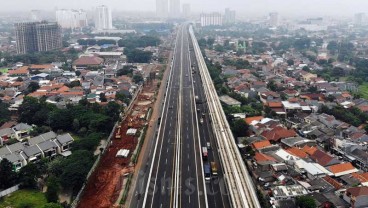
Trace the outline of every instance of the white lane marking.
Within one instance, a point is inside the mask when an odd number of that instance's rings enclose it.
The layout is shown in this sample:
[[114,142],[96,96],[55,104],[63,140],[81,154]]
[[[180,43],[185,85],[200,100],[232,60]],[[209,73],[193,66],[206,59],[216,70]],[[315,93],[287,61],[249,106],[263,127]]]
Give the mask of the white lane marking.
[[166,157],[165,164],[167,164],[167,159]]

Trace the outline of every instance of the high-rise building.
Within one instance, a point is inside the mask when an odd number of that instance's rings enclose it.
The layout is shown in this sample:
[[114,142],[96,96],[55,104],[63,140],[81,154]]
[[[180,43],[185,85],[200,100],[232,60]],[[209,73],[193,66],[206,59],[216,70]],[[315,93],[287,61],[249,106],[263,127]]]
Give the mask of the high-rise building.
[[180,0],[170,0],[170,17],[172,18],[176,18],[180,17]]
[[355,13],[354,20],[354,25],[359,26],[361,26],[363,23],[365,16],[365,14],[363,13],[357,13],[356,15]]
[[279,23],[279,14],[276,12],[272,12],[274,13],[270,13],[269,16],[269,22],[270,26],[275,27],[277,27]]
[[67,10],[63,9],[61,10],[57,10],[56,13],[56,20],[61,27],[65,29],[71,29],[82,28],[88,26],[88,23],[87,14],[85,11],[81,10]]
[[166,18],[168,17],[168,12],[169,12],[168,8],[168,4],[169,4],[168,0],[156,0],[156,13],[157,17]]
[[112,17],[110,9],[107,6],[103,5],[102,6],[98,6],[96,9],[95,18],[95,27],[97,30],[112,29],[113,29],[112,22]]
[[30,15],[30,20],[33,21],[41,21],[41,11],[39,10],[31,10]]
[[224,19],[224,23],[228,24],[230,23],[234,23],[235,21],[236,12],[235,10],[231,10],[228,8],[226,8],[225,11]]
[[209,26],[221,26],[223,23],[223,18],[221,14],[217,12],[212,12],[214,13],[203,13],[200,15],[200,19],[201,25],[202,27]]
[[16,23],[15,26],[15,31],[17,47],[17,54],[23,54],[31,52],[48,51],[58,49],[62,47],[61,27],[57,23],[53,23],[44,21],[42,22],[38,22]]
[[184,18],[188,18],[189,17],[191,13],[191,9],[190,4],[183,4],[182,6],[182,10],[183,16]]

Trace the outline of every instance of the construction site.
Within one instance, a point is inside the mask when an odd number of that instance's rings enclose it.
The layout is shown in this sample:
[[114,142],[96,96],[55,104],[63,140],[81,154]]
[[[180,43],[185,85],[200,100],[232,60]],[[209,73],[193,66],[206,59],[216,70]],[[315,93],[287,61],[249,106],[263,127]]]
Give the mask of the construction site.
[[135,164],[145,137],[145,130],[147,129],[150,117],[159,87],[159,80],[154,77],[162,72],[163,67],[160,65],[155,67],[151,67],[149,75],[140,90],[138,90],[136,97],[132,102],[129,109],[122,116],[122,120],[114,131],[111,140],[107,142],[106,148],[95,170],[91,175],[82,194],[77,208],[99,208],[122,207],[122,202],[128,190],[126,183],[134,172],[135,168]]

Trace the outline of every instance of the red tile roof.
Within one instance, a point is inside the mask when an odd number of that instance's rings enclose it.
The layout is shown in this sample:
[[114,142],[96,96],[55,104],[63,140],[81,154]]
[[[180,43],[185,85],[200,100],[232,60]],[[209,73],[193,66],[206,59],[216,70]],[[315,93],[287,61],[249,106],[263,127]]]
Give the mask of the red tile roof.
[[342,164],[338,164],[330,166],[329,169],[331,172],[335,174],[347,171],[357,169],[350,163],[340,163]]
[[258,150],[259,149],[260,149],[271,146],[271,143],[267,140],[263,140],[265,141],[261,141],[252,143],[252,146],[253,148]]
[[343,185],[334,179],[329,176],[326,176],[322,178],[324,179],[324,180],[333,186],[334,186],[335,189],[340,189],[344,186]]
[[293,137],[297,136],[296,135],[296,132],[293,130],[289,130],[285,128],[278,126],[271,130],[267,130],[263,132],[262,132],[261,136],[262,136],[268,140],[273,141],[278,141],[284,138]]
[[103,63],[104,59],[100,58],[101,57],[91,56],[83,56],[78,59],[74,61],[73,65],[99,65]]
[[307,158],[308,156],[306,153],[299,149],[295,147],[293,147],[286,150],[286,151],[291,154],[300,158]]
[[311,146],[313,147],[310,147],[306,145],[306,146],[303,147],[302,150],[303,151],[309,155],[315,154],[314,153],[317,149],[318,148]]
[[245,118],[245,122],[249,125],[250,124],[254,121],[260,121],[265,117],[261,116],[256,116],[252,117],[249,117]]
[[26,74],[27,74],[29,73],[28,66],[24,66],[22,67],[21,67],[15,70],[12,70],[8,71],[8,74],[11,75]]
[[273,108],[282,108],[283,106],[281,102],[269,102],[267,103],[268,107]]
[[276,163],[276,159],[272,157],[262,153],[256,152],[254,158],[255,161],[258,162],[271,161],[275,161]]
[[41,65],[33,64],[30,66],[30,69],[49,69],[53,67],[51,64],[45,64]]
[[364,186],[360,187],[357,187],[349,188],[345,191],[353,198],[357,198],[356,197],[364,195],[368,195],[368,187]]
[[329,163],[335,158],[326,153],[318,149],[311,155],[310,156],[314,161],[323,166],[325,166],[329,164]]
[[368,182],[368,172],[364,172],[366,173],[359,173],[361,174],[357,173],[353,173],[351,174],[352,176],[353,177],[357,179],[362,183]]

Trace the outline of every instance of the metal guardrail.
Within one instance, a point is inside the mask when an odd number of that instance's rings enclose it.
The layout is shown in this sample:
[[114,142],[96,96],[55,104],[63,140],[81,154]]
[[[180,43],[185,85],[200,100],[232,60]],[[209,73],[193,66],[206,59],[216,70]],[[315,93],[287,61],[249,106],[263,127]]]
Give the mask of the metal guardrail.
[[239,152],[233,136],[217,94],[200,49],[192,28],[191,26],[190,30],[190,34],[192,38],[193,45],[199,65],[199,69],[204,89],[208,104],[213,129],[219,150],[219,155],[223,165],[224,176],[232,207],[256,208],[260,208],[260,206],[254,186],[253,182],[246,168],[242,158]]

